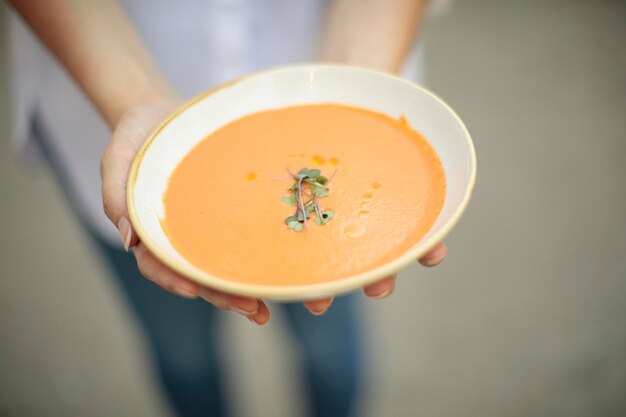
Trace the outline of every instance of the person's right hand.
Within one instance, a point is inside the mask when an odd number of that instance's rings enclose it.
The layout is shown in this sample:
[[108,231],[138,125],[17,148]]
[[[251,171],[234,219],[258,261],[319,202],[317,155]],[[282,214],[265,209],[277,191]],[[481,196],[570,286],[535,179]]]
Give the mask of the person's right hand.
[[136,258],[138,267],[143,276],[157,284],[166,290],[187,298],[201,297],[218,308],[226,310],[232,310],[245,316],[255,323],[261,325],[269,322],[270,314],[267,305],[260,299],[229,294],[202,286],[182,276],[168,267],[156,258],[140,240],[130,224],[126,198],[126,186],[130,168],[137,153],[144,142],[161,121],[179,106],[179,99],[158,97],[144,100],[125,111],[114,129],[109,143],[101,159],[102,194],[105,213],[118,229],[125,249],[132,249]]

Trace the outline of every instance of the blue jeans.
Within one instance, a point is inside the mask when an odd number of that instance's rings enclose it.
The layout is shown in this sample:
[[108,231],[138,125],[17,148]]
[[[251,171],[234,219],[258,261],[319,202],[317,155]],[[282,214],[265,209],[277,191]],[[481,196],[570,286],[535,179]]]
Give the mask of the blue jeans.
[[[202,300],[189,300],[170,294],[142,277],[139,272],[133,255],[110,245],[94,233],[88,233],[97,249],[106,261],[124,295],[143,327],[162,385],[174,408],[181,417],[229,417],[228,405],[224,403],[222,362],[217,348],[220,335],[220,318],[224,313]],[[337,298],[328,312],[320,317],[313,316],[299,303],[272,305],[273,311],[279,310],[286,315],[288,325],[299,352],[302,374],[306,383],[311,417],[346,417],[350,415],[356,396],[361,375],[361,356],[355,295]],[[68,199],[72,202],[71,184],[60,162],[46,137],[45,131],[35,119],[32,127],[34,135]],[[84,220],[83,225],[89,230]]]

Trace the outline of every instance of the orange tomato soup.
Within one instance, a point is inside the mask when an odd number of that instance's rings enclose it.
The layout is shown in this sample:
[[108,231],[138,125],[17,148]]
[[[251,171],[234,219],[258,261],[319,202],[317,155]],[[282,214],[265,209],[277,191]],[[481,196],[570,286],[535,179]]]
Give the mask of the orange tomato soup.
[[[335,280],[378,267],[399,256],[416,243],[434,223],[444,203],[446,182],[443,167],[434,150],[421,135],[409,127],[403,117],[398,120],[370,111],[341,105],[323,104],[296,106],[252,114],[228,124],[201,141],[181,162],[172,175],[164,195],[165,217],[162,221],[166,233],[176,250],[191,263],[213,275],[227,280],[264,285],[303,285]],[[335,173],[328,185],[329,197],[319,200],[324,210],[334,211],[334,216],[326,225],[317,225],[311,217],[303,231],[297,233],[285,226],[284,219],[295,213],[295,208],[281,201],[294,181],[288,175],[288,169],[295,173],[303,168],[318,169],[329,178]]]

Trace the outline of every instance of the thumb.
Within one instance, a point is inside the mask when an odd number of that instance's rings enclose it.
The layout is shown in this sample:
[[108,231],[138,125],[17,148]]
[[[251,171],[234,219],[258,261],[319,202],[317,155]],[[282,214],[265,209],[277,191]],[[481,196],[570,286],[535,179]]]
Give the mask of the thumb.
[[103,155],[101,161],[102,194],[104,209],[106,215],[118,229],[123,246],[126,251],[134,247],[139,243],[139,239],[137,235],[134,231],[130,222],[127,208],[126,195],[126,183],[134,155],[130,155],[125,152],[116,152],[112,142]]
[[119,230],[121,240],[126,250],[135,247],[140,241],[133,229],[129,219],[126,197],[127,179],[134,159],[141,146],[150,133],[178,104],[177,98],[167,98],[151,99],[147,102],[129,109],[121,118],[113,132],[107,148],[103,154],[101,162],[102,194],[105,214]]

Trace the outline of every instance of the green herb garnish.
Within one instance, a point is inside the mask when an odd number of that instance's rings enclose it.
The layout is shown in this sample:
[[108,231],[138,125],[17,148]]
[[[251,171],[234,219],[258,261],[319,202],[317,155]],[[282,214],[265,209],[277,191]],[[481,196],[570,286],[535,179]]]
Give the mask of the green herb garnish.
[[318,200],[329,196],[329,190],[327,186],[330,180],[321,174],[320,170],[303,168],[295,174],[289,171],[290,176],[294,179],[294,182],[288,190],[291,194],[282,198],[281,201],[297,208],[294,214],[288,217],[284,221],[288,228],[297,232],[304,230],[308,219],[315,213],[315,223],[319,225],[325,225],[334,215],[333,211],[329,210],[323,210]]

